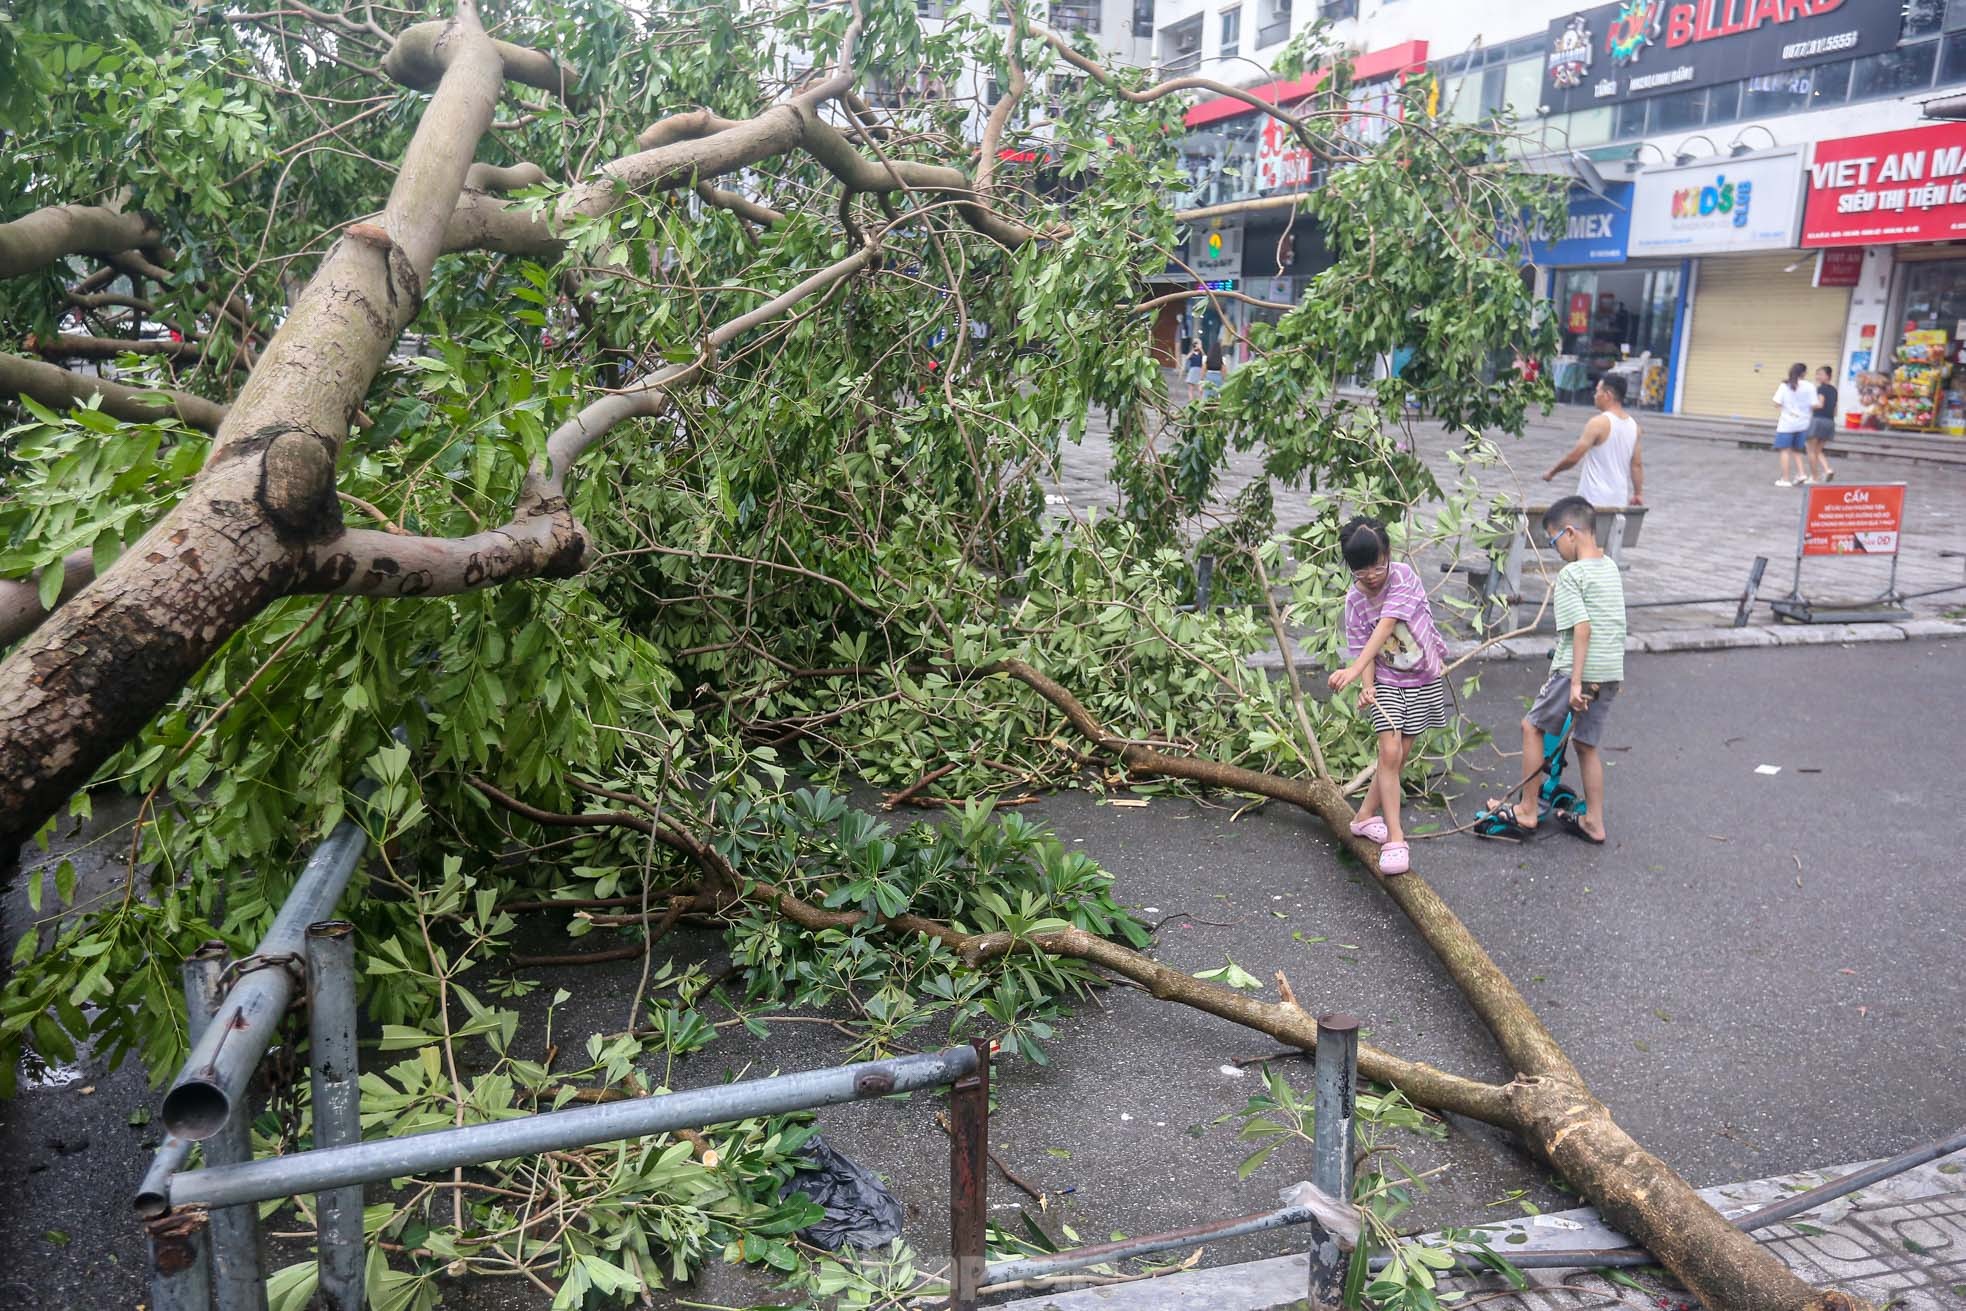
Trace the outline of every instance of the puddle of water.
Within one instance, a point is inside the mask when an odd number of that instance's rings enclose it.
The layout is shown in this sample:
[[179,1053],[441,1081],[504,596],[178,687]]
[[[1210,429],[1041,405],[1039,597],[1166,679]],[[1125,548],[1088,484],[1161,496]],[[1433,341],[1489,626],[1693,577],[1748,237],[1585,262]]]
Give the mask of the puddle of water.
[[42,1088],[60,1088],[79,1082],[86,1073],[80,1064],[47,1062],[30,1050],[23,1053],[19,1063],[19,1087],[23,1090]]

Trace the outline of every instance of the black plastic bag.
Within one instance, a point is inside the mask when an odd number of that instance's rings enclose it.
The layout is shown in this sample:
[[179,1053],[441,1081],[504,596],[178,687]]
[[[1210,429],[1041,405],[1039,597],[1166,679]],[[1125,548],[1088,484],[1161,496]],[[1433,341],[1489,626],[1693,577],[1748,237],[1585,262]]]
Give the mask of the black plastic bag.
[[805,1163],[784,1186],[781,1197],[799,1192],[822,1207],[826,1218],[800,1233],[810,1243],[834,1252],[850,1246],[864,1251],[885,1246],[901,1236],[904,1219],[904,1208],[873,1173],[835,1151],[817,1133],[806,1142],[800,1153]]

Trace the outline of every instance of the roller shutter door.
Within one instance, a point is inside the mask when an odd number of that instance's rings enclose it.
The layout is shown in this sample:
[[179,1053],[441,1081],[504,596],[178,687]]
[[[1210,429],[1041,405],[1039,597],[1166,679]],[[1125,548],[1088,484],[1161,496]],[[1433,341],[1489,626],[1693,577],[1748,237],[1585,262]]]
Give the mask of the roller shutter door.
[[1691,326],[1678,410],[1698,416],[1766,421],[1772,433],[1777,411],[1769,399],[1793,362],[1804,362],[1813,371],[1822,364],[1839,367],[1849,305],[1850,289],[1811,287],[1815,252],[1781,251],[1700,259]]

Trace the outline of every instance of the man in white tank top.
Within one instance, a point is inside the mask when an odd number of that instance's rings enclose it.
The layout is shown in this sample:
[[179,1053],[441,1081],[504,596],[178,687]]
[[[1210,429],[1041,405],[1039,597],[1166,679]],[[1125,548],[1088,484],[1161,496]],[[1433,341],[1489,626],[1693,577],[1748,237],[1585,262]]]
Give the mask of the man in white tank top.
[[1626,381],[1622,376],[1606,375],[1599,383],[1593,397],[1600,412],[1588,421],[1576,445],[1541,477],[1549,482],[1559,473],[1581,463],[1577,494],[1599,509],[1643,505],[1643,478],[1639,423],[1625,411]]

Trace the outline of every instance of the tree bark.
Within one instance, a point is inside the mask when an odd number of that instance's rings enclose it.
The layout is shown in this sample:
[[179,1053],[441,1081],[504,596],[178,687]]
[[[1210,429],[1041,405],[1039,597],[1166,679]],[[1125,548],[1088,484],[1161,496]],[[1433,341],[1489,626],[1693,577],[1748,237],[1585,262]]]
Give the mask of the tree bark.
[[106,256],[155,243],[159,233],[144,216],[105,206],[59,205],[40,209],[10,222],[0,223],[0,278],[18,276],[46,266],[69,255],[84,254]]
[[62,411],[100,397],[99,408],[111,416],[131,422],[148,422],[171,417],[206,432],[216,432],[228,407],[184,391],[130,387],[120,382],[65,370],[58,366],[0,352],[0,393],[24,395],[51,409]]

